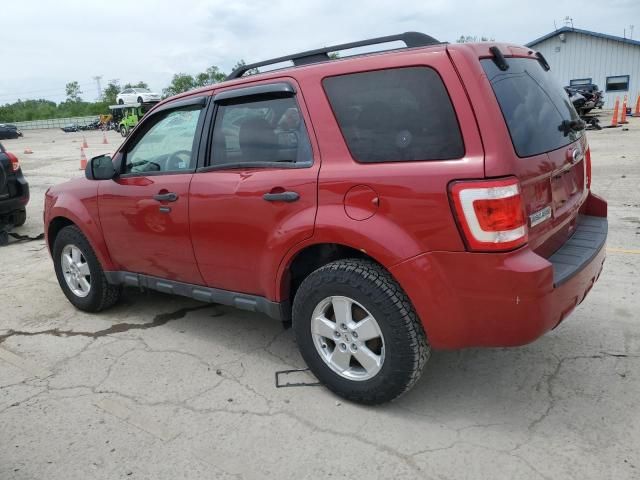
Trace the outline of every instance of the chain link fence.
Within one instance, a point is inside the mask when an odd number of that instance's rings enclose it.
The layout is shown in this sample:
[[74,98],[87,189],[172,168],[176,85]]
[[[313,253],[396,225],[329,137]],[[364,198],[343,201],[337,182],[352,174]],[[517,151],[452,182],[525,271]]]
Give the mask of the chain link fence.
[[19,122],[12,122],[12,124],[17,126],[18,130],[48,129],[53,128],[60,128],[66,125],[72,124],[76,124],[79,126],[84,126],[97,120],[99,120],[99,116],[94,116],[73,117],[38,120]]

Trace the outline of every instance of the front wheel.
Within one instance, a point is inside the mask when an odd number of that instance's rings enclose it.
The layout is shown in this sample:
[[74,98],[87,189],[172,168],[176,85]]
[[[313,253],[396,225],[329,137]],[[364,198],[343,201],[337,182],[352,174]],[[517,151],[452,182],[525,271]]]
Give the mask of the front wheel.
[[122,125],[124,126],[121,126],[120,131],[122,137],[126,137],[128,133],[126,126]]
[[419,378],[431,351],[423,329],[410,301],[399,285],[383,267],[371,261],[359,259],[348,259],[330,263],[313,272],[302,283],[295,296],[293,306],[293,325],[300,351],[308,366],[320,381],[337,394],[353,401],[366,404],[378,404],[393,400],[409,390]]
[[61,288],[68,299],[75,307],[81,310],[91,312],[98,312],[111,306],[117,302],[121,293],[121,287],[107,283],[103,270],[91,246],[86,238],[76,226],[69,226],[62,229],[56,236],[52,252],[56,275]]

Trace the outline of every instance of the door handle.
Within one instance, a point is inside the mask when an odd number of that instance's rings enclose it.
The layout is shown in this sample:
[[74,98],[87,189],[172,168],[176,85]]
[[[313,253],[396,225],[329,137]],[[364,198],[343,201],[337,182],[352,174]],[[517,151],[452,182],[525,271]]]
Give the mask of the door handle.
[[265,193],[262,198],[267,201],[273,202],[277,201],[288,202],[293,202],[299,199],[300,197],[298,193],[293,191],[283,191],[285,192],[273,193]]
[[175,202],[178,198],[178,194],[171,192],[167,192],[169,193],[160,193],[153,196],[154,200],[156,200],[160,202]]

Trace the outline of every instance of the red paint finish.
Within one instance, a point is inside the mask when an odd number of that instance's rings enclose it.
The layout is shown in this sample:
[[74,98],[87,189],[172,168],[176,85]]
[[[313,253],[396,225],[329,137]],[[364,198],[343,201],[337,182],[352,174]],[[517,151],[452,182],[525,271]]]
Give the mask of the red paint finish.
[[380,202],[377,192],[367,185],[357,185],[348,190],[345,196],[344,202],[345,212],[349,218],[360,221],[361,220],[366,220],[375,214],[379,206]]
[[[112,259],[116,265],[117,269],[156,276],[173,280],[199,284],[203,282],[197,267],[189,233],[188,210],[189,186],[192,173],[131,177],[99,182],[98,197],[99,212],[105,241]],[[179,196],[176,202],[160,202],[154,199],[154,195],[171,192],[175,193]],[[161,212],[160,207],[167,207],[172,210],[167,213]]]
[[[320,164],[317,160],[313,167],[294,169],[240,169],[203,172],[195,174],[191,184],[190,201],[191,233],[196,257],[206,285],[213,287],[275,298],[274,283],[275,273],[284,255],[291,247],[312,235],[317,203],[317,172]],[[299,194],[299,200],[290,203],[264,201],[263,194],[272,192],[293,191]]]

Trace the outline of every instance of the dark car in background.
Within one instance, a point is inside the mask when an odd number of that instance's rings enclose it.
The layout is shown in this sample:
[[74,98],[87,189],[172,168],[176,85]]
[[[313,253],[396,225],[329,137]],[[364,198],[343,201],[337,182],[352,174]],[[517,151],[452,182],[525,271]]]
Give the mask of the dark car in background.
[[77,132],[79,131],[79,126],[76,124],[68,124],[62,127],[61,126],[61,130],[66,133]]
[[18,158],[13,154],[7,151],[0,142],[0,225],[7,225],[20,226],[24,224],[26,220],[26,206],[29,200],[29,186],[22,172]]
[[10,124],[0,124],[0,139],[14,139],[22,136],[22,133],[18,130],[16,125]]

